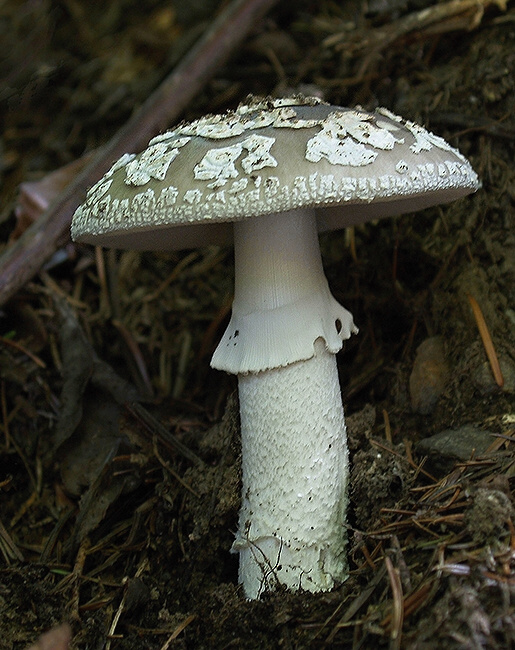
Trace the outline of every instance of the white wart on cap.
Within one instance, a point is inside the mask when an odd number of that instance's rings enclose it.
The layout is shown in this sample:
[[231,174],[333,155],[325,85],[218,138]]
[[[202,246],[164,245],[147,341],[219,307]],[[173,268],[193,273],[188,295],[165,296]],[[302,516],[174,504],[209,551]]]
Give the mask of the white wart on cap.
[[124,155],[88,193],[86,201],[75,213],[71,234],[76,241],[122,248],[151,249],[186,248],[231,240],[228,222],[306,207],[316,207],[320,230],[339,228],[362,221],[416,210],[435,204],[451,201],[479,188],[477,176],[466,159],[443,139],[383,108],[371,112],[328,105],[315,98],[288,98],[271,100],[251,100],[228,114],[207,116],[153,138],[143,153]]

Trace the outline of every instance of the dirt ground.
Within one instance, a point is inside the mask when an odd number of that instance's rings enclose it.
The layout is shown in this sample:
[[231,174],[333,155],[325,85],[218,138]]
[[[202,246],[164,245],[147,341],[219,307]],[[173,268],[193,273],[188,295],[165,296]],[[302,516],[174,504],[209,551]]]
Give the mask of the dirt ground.
[[[102,251],[61,240],[44,266],[0,310],[0,650],[25,649],[42,633],[66,620],[74,632],[71,648],[116,650],[318,648],[503,649],[515,646],[515,534],[512,492],[515,464],[515,8],[512,3],[460,0],[436,3],[427,0],[299,1],[274,6],[180,116],[187,119],[233,107],[248,95],[317,94],[338,105],[384,106],[433,130],[465,153],[482,180],[482,190],[453,204],[321,236],[325,270],[335,297],[351,311],[361,330],[337,357],[349,429],[352,469],[349,520],[350,579],[329,594],[274,593],[246,603],[237,584],[237,557],[230,553],[239,507],[238,413],[234,378],[209,369],[209,358],[227,322],[232,290],[232,252],[218,247],[167,254]],[[107,142],[159,84],[227,2],[106,0],[105,4],[65,0],[6,0],[0,4],[0,252],[7,250],[59,190],[51,173]]]

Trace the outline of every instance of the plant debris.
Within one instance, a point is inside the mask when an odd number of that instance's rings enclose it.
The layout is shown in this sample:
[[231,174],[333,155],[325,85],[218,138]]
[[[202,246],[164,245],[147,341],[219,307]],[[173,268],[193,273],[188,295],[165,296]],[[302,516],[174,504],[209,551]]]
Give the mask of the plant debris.
[[[0,285],[4,288],[0,324],[0,650],[59,647],[98,648],[113,650],[320,648],[506,648],[515,646],[515,536],[513,492],[515,453],[515,10],[510,2],[376,0],[369,2],[241,2],[167,3],[120,1],[88,7],[76,2],[6,0],[0,7],[1,133],[0,140]],[[190,119],[234,107],[248,95],[313,94],[340,105],[382,106],[424,125],[461,149],[481,177],[483,190],[457,203],[321,237],[325,268],[335,297],[351,311],[361,331],[338,357],[347,415],[352,468],[349,521],[349,579],[334,591],[318,594],[277,592],[247,603],[237,583],[237,557],[229,552],[237,524],[240,474],[238,420],[234,378],[208,369],[208,360],[227,321],[232,295],[232,251],[217,247],[164,254],[97,250],[71,244],[64,225],[48,232],[41,209],[64,204],[59,184],[74,183],[74,162],[123,134],[134,113],[167,77],[191,61],[198,36],[214,33],[213,65],[172,117]],[[225,7],[254,10],[263,7],[237,51],[209,29]],[[26,253],[22,245],[37,232],[46,254]],[[2,274],[13,251],[24,277]]]

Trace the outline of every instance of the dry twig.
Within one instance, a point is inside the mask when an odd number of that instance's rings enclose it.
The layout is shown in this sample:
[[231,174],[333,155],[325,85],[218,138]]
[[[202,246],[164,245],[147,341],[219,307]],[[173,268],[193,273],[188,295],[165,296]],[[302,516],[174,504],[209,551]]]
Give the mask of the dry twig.
[[[372,29],[349,31],[344,30],[329,36],[324,40],[323,45],[341,52],[348,58],[362,56],[357,74],[351,79],[345,81],[343,85],[354,85],[363,81],[373,63],[383,51],[392,46],[397,41],[411,37],[421,38],[458,30],[473,30],[480,24],[486,9],[491,5],[495,5],[502,11],[506,11],[507,0],[450,0],[411,13],[388,24]],[[342,85],[342,79],[337,79],[329,85]]]
[[209,79],[243,40],[258,20],[275,4],[276,0],[233,0],[212,24],[199,41],[177,67],[116,135],[99,152],[56,201],[36,222],[31,225],[17,241],[6,250],[0,259],[0,304],[4,303],[38,272],[43,264],[53,253],[59,240],[69,229],[72,214],[81,202],[88,187],[94,184],[111,166],[112,162],[128,151],[134,151],[143,147],[153,135],[170,126]]
[[479,304],[473,296],[469,294],[468,297],[476,322],[485,350],[495,381],[501,389],[504,385],[504,379],[494,345],[490,333]]

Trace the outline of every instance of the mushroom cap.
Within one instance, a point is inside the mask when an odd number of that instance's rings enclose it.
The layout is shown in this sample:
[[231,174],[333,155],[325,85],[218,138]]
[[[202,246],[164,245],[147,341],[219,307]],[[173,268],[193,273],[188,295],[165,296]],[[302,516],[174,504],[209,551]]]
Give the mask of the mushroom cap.
[[436,204],[448,202],[477,190],[480,186],[477,175],[464,157],[439,136],[382,108],[373,112],[329,105],[316,98],[294,97],[262,100],[251,98],[232,112],[204,117],[190,123],[184,123],[152,139],[141,154],[124,154],[88,192],[85,203],[77,209],[72,222],[72,236],[75,241],[112,247],[154,250],[187,248],[232,240],[230,222],[267,214],[309,207],[317,208],[319,230],[340,228],[377,218],[410,212]]

